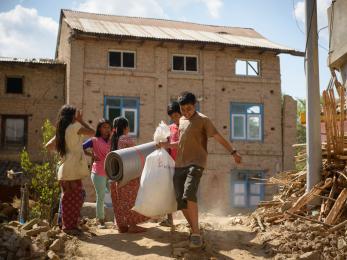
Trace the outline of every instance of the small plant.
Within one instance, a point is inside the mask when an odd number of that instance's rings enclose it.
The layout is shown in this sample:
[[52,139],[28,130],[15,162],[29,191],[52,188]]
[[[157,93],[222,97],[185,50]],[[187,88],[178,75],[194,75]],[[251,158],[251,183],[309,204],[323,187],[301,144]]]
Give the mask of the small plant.
[[[60,192],[56,172],[59,159],[56,154],[51,154],[44,148],[42,148],[43,161],[39,163],[31,162],[29,154],[25,148],[21,153],[21,167],[31,178],[31,184],[30,189],[32,192],[31,196],[37,199],[37,203],[34,208],[31,209],[31,217],[38,217],[52,220],[53,217],[59,201],[58,197]],[[42,128],[42,132],[43,144],[47,143],[55,134],[55,129],[49,120],[46,120]]]

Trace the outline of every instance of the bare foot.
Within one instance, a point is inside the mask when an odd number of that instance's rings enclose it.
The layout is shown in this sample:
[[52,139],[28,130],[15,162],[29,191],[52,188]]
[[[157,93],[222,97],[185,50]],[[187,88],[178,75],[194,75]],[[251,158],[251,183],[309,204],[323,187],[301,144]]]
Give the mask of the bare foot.
[[119,233],[127,233],[129,229],[129,227],[127,226],[122,226],[124,227],[120,226],[122,227],[117,227]]

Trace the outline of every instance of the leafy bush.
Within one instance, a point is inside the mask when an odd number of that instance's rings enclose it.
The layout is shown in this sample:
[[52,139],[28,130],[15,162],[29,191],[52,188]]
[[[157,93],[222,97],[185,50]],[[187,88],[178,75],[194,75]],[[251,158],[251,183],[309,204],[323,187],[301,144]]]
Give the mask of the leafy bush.
[[[60,190],[57,178],[56,171],[59,159],[56,154],[51,154],[44,148],[42,148],[42,162],[37,163],[31,161],[28,151],[25,148],[21,153],[21,167],[31,178],[31,184],[30,189],[33,193],[31,195],[39,201],[31,211],[31,217],[38,217],[52,220],[52,216],[54,215],[54,211],[57,207],[59,199],[58,199]],[[55,129],[49,120],[46,120],[42,128],[42,132],[43,144],[47,143],[55,134]]]

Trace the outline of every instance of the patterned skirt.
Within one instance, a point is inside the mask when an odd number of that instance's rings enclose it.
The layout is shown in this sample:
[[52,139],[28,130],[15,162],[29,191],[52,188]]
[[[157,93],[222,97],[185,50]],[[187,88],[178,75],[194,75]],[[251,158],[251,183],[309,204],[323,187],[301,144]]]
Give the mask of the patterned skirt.
[[125,185],[119,188],[116,182],[112,182],[110,186],[112,201],[116,223],[120,230],[136,224],[142,223],[148,220],[149,218],[142,215],[132,210],[131,210],[135,204],[136,199],[138,190],[140,186],[140,179],[138,178],[131,181]]
[[81,180],[75,180],[71,181],[60,181],[61,188],[62,190],[61,203],[62,225],[64,230],[69,230],[73,229],[78,228],[78,223],[80,216],[80,211],[83,204],[83,188]]

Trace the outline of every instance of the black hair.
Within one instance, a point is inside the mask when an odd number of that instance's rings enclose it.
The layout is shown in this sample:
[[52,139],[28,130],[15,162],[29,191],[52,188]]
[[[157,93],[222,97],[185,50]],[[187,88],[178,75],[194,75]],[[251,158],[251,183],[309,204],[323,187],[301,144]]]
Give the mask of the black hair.
[[118,117],[113,120],[113,128],[114,132],[112,136],[111,143],[111,151],[117,150],[118,149],[118,145],[119,137],[123,135],[124,134],[124,130],[129,126],[128,120],[124,117]]
[[97,125],[95,136],[96,137],[101,137],[101,129],[100,131],[101,127],[105,124],[108,124],[111,128],[111,124],[108,120],[104,119],[100,119]]
[[167,108],[167,113],[170,117],[173,113],[177,113],[181,114],[181,112],[179,104],[177,101],[174,101],[170,103]]
[[190,92],[184,91],[186,92],[182,92],[179,96],[177,102],[178,102],[180,106],[189,104],[194,105],[196,104],[196,98],[194,94]]
[[56,149],[60,156],[64,156],[66,154],[65,137],[65,133],[68,126],[74,122],[75,117],[76,113],[76,109],[74,106],[68,105],[64,105],[60,110],[57,117],[56,128]]

